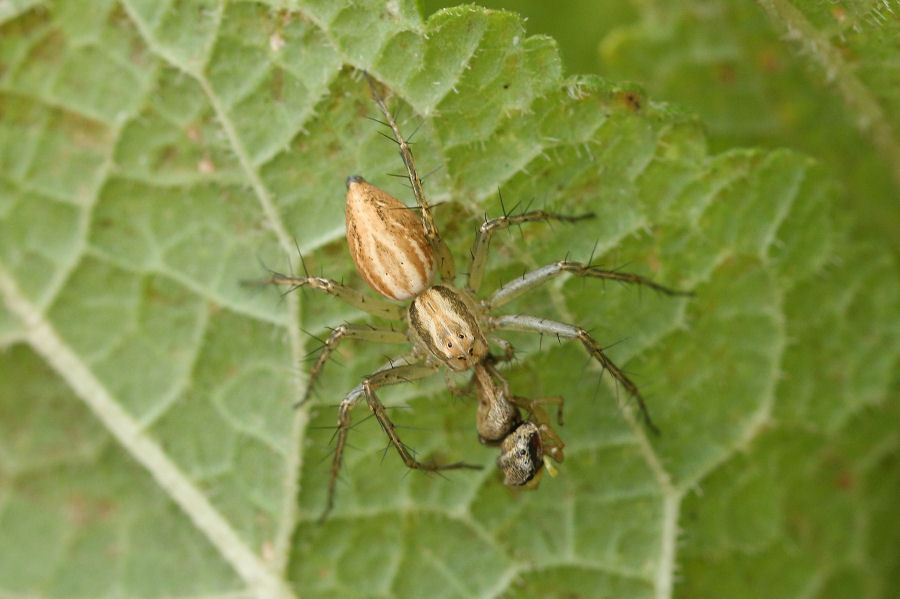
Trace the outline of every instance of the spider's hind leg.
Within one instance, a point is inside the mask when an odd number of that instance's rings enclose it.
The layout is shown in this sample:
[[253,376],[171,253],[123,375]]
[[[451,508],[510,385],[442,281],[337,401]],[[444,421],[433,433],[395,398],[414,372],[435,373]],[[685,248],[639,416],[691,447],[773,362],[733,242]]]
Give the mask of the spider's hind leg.
[[529,272],[499,287],[485,303],[491,308],[496,308],[506,303],[560,275],[567,273],[577,276],[615,281],[627,284],[633,284],[649,288],[669,296],[678,296],[693,297],[693,292],[674,289],[659,284],[645,277],[633,273],[623,272],[616,270],[605,270],[587,264],[565,260],[561,260]]
[[474,294],[479,290],[484,273],[490,241],[494,232],[513,226],[531,222],[549,221],[572,222],[592,218],[595,214],[589,213],[574,216],[560,214],[539,210],[512,215],[504,214],[503,216],[487,220],[479,228],[471,253],[471,262],[467,278],[466,289]]
[[389,328],[363,324],[351,324],[345,323],[333,329],[330,335],[323,342],[322,350],[311,370],[308,379],[306,388],[302,397],[294,406],[298,407],[304,404],[309,399],[311,392],[327,361],[342,339],[351,338],[384,343],[407,343],[407,333]]
[[351,425],[350,410],[364,397],[371,411],[405,464],[408,468],[426,471],[434,471],[465,468],[480,470],[481,466],[460,462],[445,464],[420,462],[416,460],[409,448],[402,442],[384,406],[376,394],[376,390],[382,387],[423,378],[433,374],[438,367],[426,364],[409,364],[395,365],[390,364],[369,376],[359,385],[349,392],[342,401],[339,408],[338,425],[336,436],[336,444],[331,468],[326,506],[319,520],[325,520],[333,507],[337,478],[341,465],[344,450]]
[[626,390],[636,400],[643,419],[648,428],[655,433],[659,435],[659,430],[652,421],[643,397],[637,387],[625,373],[605,354],[601,345],[585,330],[579,327],[556,321],[527,315],[516,314],[491,317],[488,320],[490,330],[511,330],[538,333],[561,338],[575,339],[581,342],[593,358],[597,360],[605,371],[609,372]]
[[365,379],[362,384],[364,394],[370,409],[407,467],[411,469],[430,471],[465,468],[480,469],[480,466],[459,462],[448,464],[424,463],[417,461],[406,445],[401,441],[394,425],[388,416],[384,406],[376,395],[376,390],[381,387],[425,377],[433,373],[437,367],[426,365],[414,365],[412,366],[398,366],[375,374]]
[[549,425],[550,419],[546,411],[542,406],[548,404],[552,404],[557,406],[557,422],[560,427],[563,423],[563,412],[564,398],[560,396],[532,398],[517,396],[511,396],[510,401],[522,409],[527,411],[531,420]]

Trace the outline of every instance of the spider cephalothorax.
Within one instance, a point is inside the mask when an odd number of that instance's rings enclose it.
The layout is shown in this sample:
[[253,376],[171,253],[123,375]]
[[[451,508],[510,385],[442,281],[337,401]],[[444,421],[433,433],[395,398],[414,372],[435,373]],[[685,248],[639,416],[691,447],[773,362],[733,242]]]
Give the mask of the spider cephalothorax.
[[[535,486],[545,468],[553,472],[547,458],[562,462],[564,446],[540,404],[555,403],[561,412],[562,398],[529,399],[513,395],[495,364],[512,358],[511,344],[489,334],[494,331],[517,330],[577,340],[636,400],[647,425],[655,430],[637,387],[607,356],[590,334],[580,327],[542,318],[518,314],[494,315],[493,310],[562,273],[644,285],[669,295],[690,295],[658,285],[642,276],[597,268],[591,265],[564,260],[537,269],[511,281],[486,296],[479,296],[490,239],[494,231],[529,222],[552,220],[570,222],[591,218],[591,214],[570,216],[538,210],[486,220],[477,231],[464,287],[455,286],[456,271],[453,258],[437,229],[410,151],[395,121],[370,78],[372,92],[394,135],[419,209],[411,210],[392,196],[356,175],[347,178],[346,216],[348,247],[358,270],[369,285],[387,299],[373,298],[326,278],[274,274],[266,282],[298,288],[305,286],[321,289],[373,315],[402,322],[402,326],[342,325],[333,330],[311,371],[302,404],[331,353],[343,337],[389,343],[412,343],[412,349],[369,375],[341,400],[325,517],[333,505],[335,486],[351,424],[350,411],[363,398],[407,467],[429,471],[479,467],[463,463],[419,463],[399,437],[376,392],[381,387],[425,377],[445,366],[453,372],[473,371],[472,384],[479,402],[476,425],[481,442],[501,447],[497,463],[509,486]],[[492,344],[502,349],[496,356],[489,351]],[[441,283],[434,282],[439,271]],[[390,301],[409,302],[406,306]]]
[[451,369],[458,372],[468,370],[483,360],[488,354],[488,344],[479,324],[474,305],[464,293],[446,284],[430,286],[415,297],[408,309],[408,319],[411,331],[416,341],[426,348],[431,355],[442,362]]

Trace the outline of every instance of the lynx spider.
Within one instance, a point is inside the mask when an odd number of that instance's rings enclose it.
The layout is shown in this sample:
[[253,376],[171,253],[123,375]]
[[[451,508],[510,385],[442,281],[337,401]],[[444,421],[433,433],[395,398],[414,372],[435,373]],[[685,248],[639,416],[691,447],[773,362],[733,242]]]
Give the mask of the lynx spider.
[[[692,294],[660,285],[638,275],[562,259],[505,283],[488,296],[478,299],[492,233],[508,227],[538,221],[573,222],[593,217],[593,213],[571,216],[538,210],[486,220],[477,231],[464,288],[455,287],[456,270],[451,253],[438,232],[407,142],[370,76],[364,72],[375,101],[391,129],[411,185],[418,209],[411,209],[359,176],[349,176],[346,212],[348,245],[362,277],[383,297],[410,303],[402,304],[368,296],[332,280],[303,273],[303,277],[275,273],[260,283],[287,286],[289,292],[305,286],[321,290],[372,315],[404,323],[407,330],[374,325],[344,324],[332,330],[310,372],[306,390],[297,405],[305,403],[327,360],[344,338],[387,343],[412,343],[412,350],[377,369],[346,394],[339,406],[335,448],[330,471],[327,501],[321,519],[325,519],[333,507],[337,480],[351,423],[350,412],[363,398],[407,468],[430,471],[481,467],[461,462],[450,463],[420,462],[400,438],[376,392],[379,388],[427,377],[444,366],[452,372],[474,371],[468,387],[474,386],[479,404],[476,425],[482,443],[501,446],[497,462],[509,486],[537,486],[543,467],[555,474],[547,458],[562,461],[564,444],[553,429],[541,404],[556,404],[561,418],[562,398],[528,399],[512,395],[496,364],[513,358],[513,347],[503,339],[485,335],[485,331],[521,331],[580,341],[591,355],[636,400],[646,426],[656,431],[640,391],[627,375],[607,357],[599,343],[582,327],[523,314],[491,315],[492,311],[563,273],[645,286],[671,296]],[[499,355],[490,354],[489,342],[503,349]],[[434,271],[440,271],[442,283],[434,283]]]

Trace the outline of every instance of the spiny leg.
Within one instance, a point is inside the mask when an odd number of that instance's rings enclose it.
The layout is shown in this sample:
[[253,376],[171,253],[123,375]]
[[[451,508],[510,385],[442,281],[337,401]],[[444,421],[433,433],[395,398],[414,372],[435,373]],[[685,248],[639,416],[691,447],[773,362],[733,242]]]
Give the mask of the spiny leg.
[[321,373],[326,362],[336,348],[340,341],[347,338],[386,343],[408,343],[407,333],[389,328],[363,324],[342,324],[334,329],[327,339],[323,343],[323,348],[310,372],[306,388],[302,397],[295,405],[296,408],[305,403],[309,398],[313,387]]
[[370,314],[390,320],[402,320],[406,307],[376,298],[369,297],[356,290],[341,284],[333,280],[321,277],[312,277],[308,276],[300,277],[273,272],[268,278],[258,281],[243,281],[243,285],[266,285],[270,284],[288,287],[287,293],[303,287],[308,287],[324,291],[346,303]]
[[564,273],[568,273],[578,276],[608,280],[645,286],[670,296],[693,296],[692,292],[673,289],[661,285],[651,280],[636,274],[611,270],[600,269],[583,263],[562,260],[534,270],[501,286],[494,293],[486,302],[489,309],[498,307],[539,286],[551,279]]
[[436,367],[423,365],[421,366],[399,366],[391,370],[380,373],[366,379],[362,384],[368,404],[377,419],[406,466],[411,469],[426,471],[432,471],[463,468],[480,469],[481,466],[457,462],[449,464],[425,463],[417,461],[407,447],[401,440],[383,405],[375,393],[378,388],[427,376],[435,371]]
[[481,285],[486,263],[489,246],[492,235],[495,231],[525,223],[551,220],[567,222],[573,222],[594,217],[593,212],[575,216],[564,215],[540,210],[514,215],[506,215],[485,221],[479,228],[471,253],[472,259],[467,278],[466,289],[476,294]]
[[405,364],[396,366],[388,366],[367,377],[363,382],[348,393],[342,401],[339,408],[338,425],[336,445],[331,468],[326,506],[319,521],[326,519],[333,506],[337,479],[347,438],[351,425],[350,412],[360,398],[365,397],[368,405],[392,444],[400,455],[407,467],[427,471],[464,468],[477,469],[482,467],[459,462],[450,464],[424,464],[416,461],[409,450],[401,441],[381,402],[375,393],[376,389],[385,386],[414,380],[426,377],[434,373],[438,367],[424,364]]
[[637,402],[646,425],[655,433],[659,435],[659,429],[653,424],[644,400],[637,387],[628,377],[625,373],[608,358],[599,344],[586,330],[575,326],[551,320],[525,315],[504,315],[489,318],[488,328],[494,330],[498,329],[531,332],[550,335],[562,338],[577,339],[583,344],[593,358],[597,360],[605,370],[610,372],[613,376]]
[[387,120],[387,124],[393,131],[394,139],[398,145],[400,154],[406,168],[416,201],[419,207],[425,233],[437,258],[440,271],[443,280],[451,283],[455,278],[455,267],[453,257],[438,231],[429,206],[425,196],[421,180],[418,174],[410,147],[403,137],[395,120],[378,92],[376,85],[368,73],[364,72],[365,77],[370,86],[374,99]]
[[530,414],[529,418],[549,425],[550,419],[542,405],[549,404],[557,405],[557,423],[562,426],[563,414],[564,398],[560,396],[533,398],[518,396],[513,396],[509,399],[513,404],[525,410]]
[[[320,522],[325,520],[333,507],[337,478],[341,466],[344,449],[351,425],[350,412],[365,394],[362,382],[345,395],[338,408],[338,424],[335,434],[336,443],[331,466],[326,505],[320,517]],[[415,363],[422,360],[413,353],[408,353],[385,364],[369,376],[375,376],[395,369],[399,367],[422,367]],[[431,373],[433,369],[422,375],[424,377]]]
[[[336,442],[331,461],[331,471],[328,483],[328,494],[324,509],[319,517],[319,522],[324,522],[334,505],[334,498],[337,481],[337,476],[340,471],[351,423],[350,418],[350,412],[365,394],[361,383],[344,396],[338,408],[338,425],[333,438]],[[368,376],[373,376],[397,367],[396,365],[411,366],[422,360],[415,351],[411,351],[390,361]]]

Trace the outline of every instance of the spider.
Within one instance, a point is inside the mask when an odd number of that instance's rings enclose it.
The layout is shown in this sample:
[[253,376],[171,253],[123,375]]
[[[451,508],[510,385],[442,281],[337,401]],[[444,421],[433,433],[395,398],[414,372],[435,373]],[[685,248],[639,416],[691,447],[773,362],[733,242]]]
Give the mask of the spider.
[[[411,151],[373,80],[364,72],[375,101],[392,132],[411,185],[417,208],[412,209],[356,174],[347,178],[346,223],[348,244],[352,258],[364,280],[385,299],[374,298],[327,278],[274,273],[261,283],[287,286],[289,292],[302,287],[317,288],[369,314],[402,323],[397,328],[364,324],[344,324],[332,330],[310,372],[306,389],[297,406],[305,403],[327,360],[343,339],[357,339],[382,343],[413,344],[408,352],[377,369],[346,394],[339,404],[335,448],[331,465],[327,501],[320,520],[326,519],[334,504],[336,484],[351,423],[351,411],[363,398],[407,468],[432,471],[481,467],[461,462],[449,463],[419,462],[400,438],[376,392],[382,387],[428,377],[443,367],[452,372],[474,371],[468,387],[474,386],[479,403],[476,426],[482,443],[501,446],[497,463],[508,486],[536,486],[544,469],[555,473],[547,457],[561,462],[564,446],[540,404],[556,403],[561,417],[562,398],[528,399],[512,395],[496,364],[513,358],[514,351],[510,343],[489,333],[496,331],[523,331],[579,341],[593,358],[636,400],[646,426],[657,432],[638,388],[625,373],[608,358],[601,346],[584,328],[531,315],[515,314],[494,315],[494,310],[563,273],[645,286],[670,296],[688,296],[692,293],[668,288],[636,274],[600,269],[590,264],[561,260],[524,274],[484,296],[479,294],[492,235],[500,229],[538,221],[576,222],[594,216],[590,213],[573,216],[538,210],[486,220],[477,231],[463,287],[456,286],[455,261],[437,229]],[[497,356],[490,352],[491,344],[503,350]],[[437,271],[442,282],[434,282]]]

